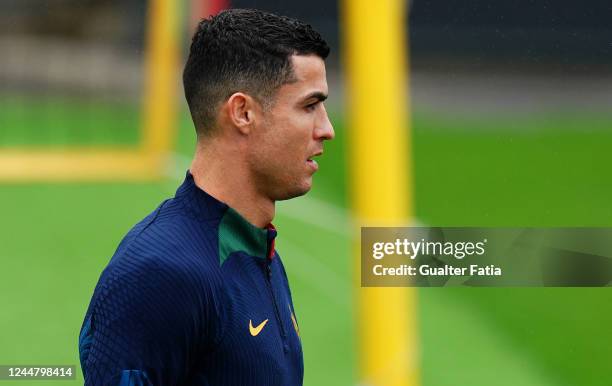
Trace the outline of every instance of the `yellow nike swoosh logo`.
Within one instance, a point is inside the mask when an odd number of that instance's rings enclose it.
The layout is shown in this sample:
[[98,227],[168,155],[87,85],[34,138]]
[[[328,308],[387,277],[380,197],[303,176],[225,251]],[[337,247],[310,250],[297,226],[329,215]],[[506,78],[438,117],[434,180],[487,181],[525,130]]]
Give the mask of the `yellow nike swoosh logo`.
[[253,336],[257,336],[262,330],[265,326],[268,321],[268,319],[267,319],[255,327],[253,327],[252,322],[253,321],[249,320],[249,330],[251,335]]

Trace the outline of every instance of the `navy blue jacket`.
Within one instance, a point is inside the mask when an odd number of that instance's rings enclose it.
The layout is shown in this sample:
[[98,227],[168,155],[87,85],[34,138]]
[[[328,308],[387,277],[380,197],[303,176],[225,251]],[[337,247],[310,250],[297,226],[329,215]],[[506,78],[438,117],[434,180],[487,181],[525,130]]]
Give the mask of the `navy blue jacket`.
[[271,226],[264,230],[250,224],[235,211],[198,188],[189,173],[174,197],[164,202],[127,234],[99,279],[84,320],[79,338],[79,352],[86,385],[131,385],[290,386],[303,385],[303,360],[299,330],[284,267],[274,248],[276,230]]

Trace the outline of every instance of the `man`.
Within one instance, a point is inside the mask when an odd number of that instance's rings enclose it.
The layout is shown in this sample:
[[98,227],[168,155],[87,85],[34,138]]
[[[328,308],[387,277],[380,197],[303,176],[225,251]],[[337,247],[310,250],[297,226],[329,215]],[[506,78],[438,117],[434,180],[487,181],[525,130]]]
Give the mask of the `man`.
[[295,20],[259,11],[233,9],[202,21],[194,36],[183,77],[186,97],[197,132],[197,147],[190,171],[174,197],[166,201],[127,234],[100,278],[87,311],[79,339],[79,351],[86,385],[267,385],[290,386],[303,384],[303,364],[299,329],[284,268],[274,246],[276,231],[271,224],[275,213],[275,202],[305,194],[311,188],[312,178],[318,167],[313,157],[323,154],[323,142],[335,136],[323,104],[328,92],[324,61],[329,51],[327,44],[310,26]]

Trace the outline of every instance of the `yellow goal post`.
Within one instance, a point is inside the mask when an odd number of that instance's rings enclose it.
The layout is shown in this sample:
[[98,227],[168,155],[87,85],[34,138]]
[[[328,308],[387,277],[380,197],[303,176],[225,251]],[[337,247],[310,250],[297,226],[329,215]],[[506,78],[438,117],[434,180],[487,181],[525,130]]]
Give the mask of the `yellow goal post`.
[[147,5],[144,72],[145,76],[139,143],[132,147],[104,146],[98,145],[55,148],[51,146],[43,147],[0,147],[0,181],[26,182],[38,181],[154,180],[163,177],[165,168],[171,160],[173,129],[175,124],[177,97],[176,77],[179,60],[179,2],[163,0],[148,0]]

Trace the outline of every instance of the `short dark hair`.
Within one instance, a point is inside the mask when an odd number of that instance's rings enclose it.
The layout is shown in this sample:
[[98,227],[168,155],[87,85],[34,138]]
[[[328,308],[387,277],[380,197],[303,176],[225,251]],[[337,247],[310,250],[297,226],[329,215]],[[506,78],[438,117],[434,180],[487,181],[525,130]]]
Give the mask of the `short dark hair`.
[[313,54],[325,59],[329,53],[329,47],[323,38],[310,25],[291,18],[253,9],[229,9],[201,21],[193,37],[188,58],[183,74],[183,84],[187,101],[198,135],[209,133],[214,126],[216,115],[219,105],[234,93],[241,91],[253,96],[265,109],[273,105],[275,92],[281,85],[293,81],[293,71],[290,58],[293,55],[309,55]]

